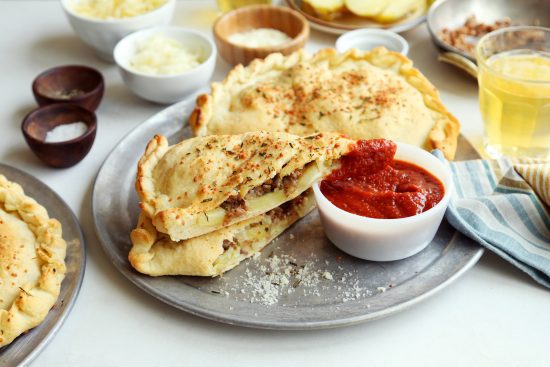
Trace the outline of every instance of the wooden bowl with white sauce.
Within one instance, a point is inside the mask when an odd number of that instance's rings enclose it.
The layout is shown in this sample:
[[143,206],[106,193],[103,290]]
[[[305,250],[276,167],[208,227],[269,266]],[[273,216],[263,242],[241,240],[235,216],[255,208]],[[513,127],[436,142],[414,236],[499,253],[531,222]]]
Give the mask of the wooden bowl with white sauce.
[[221,16],[214,24],[213,31],[216,44],[219,54],[231,65],[241,64],[246,65],[255,58],[263,58],[272,53],[279,52],[285,55],[290,54],[302,48],[309,37],[310,32],[309,23],[301,14],[288,8],[265,5],[258,5],[236,9]]

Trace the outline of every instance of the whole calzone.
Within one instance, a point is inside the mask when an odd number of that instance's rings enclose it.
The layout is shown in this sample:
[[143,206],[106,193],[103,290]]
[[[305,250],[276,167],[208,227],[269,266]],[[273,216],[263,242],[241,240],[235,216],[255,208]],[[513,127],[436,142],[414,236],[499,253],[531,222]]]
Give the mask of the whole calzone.
[[62,237],[61,225],[57,220],[49,218],[47,211],[33,199],[25,195],[23,189],[17,184],[9,181],[0,174],[0,347],[10,343],[22,333],[36,326],[43,321],[49,311],[54,305],[59,295],[61,283],[65,275],[65,264],[66,244]]
[[340,54],[333,49],[325,49],[312,56],[301,50],[288,56],[272,54],[263,60],[255,60],[246,67],[239,65],[233,69],[222,83],[213,83],[211,93],[198,96],[197,105],[190,118],[189,122],[196,135],[235,134],[258,130],[286,132],[303,136],[320,132],[335,131],[356,139],[384,138],[415,145],[430,150],[436,148],[441,149],[449,160],[454,158],[460,126],[457,120],[443,105],[437,90],[406,56],[380,47],[368,52],[353,50]]

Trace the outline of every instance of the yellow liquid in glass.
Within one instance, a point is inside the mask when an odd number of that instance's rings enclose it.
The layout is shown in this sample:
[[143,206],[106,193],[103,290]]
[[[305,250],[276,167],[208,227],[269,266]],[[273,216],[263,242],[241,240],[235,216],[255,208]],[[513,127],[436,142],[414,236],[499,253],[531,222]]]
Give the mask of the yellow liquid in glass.
[[484,123],[487,151],[494,156],[506,155],[507,156],[550,157],[550,54],[541,52],[525,50],[516,50],[495,55],[489,58],[486,64],[480,67],[478,78],[480,89],[480,107]]
[[217,0],[218,7],[219,7],[222,12],[226,12],[237,8],[250,5],[261,4],[265,4],[269,5],[273,2],[270,0]]

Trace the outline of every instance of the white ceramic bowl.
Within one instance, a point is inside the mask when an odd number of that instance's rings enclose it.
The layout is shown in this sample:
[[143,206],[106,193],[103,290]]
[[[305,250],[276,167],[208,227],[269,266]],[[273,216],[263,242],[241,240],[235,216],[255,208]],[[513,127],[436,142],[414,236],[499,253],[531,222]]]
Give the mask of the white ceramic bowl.
[[420,214],[410,217],[394,219],[378,219],[361,216],[347,212],[335,206],[320,192],[319,183],[315,183],[313,188],[325,234],[341,250],[355,257],[375,261],[392,261],[402,259],[413,255],[424,249],[433,239],[439,227],[454,189],[450,171],[442,162],[428,152],[409,144],[397,143],[396,159],[412,163],[422,167],[435,176],[443,183],[445,190],[443,199],[432,208]]
[[71,5],[75,0],[61,0],[62,7],[73,29],[82,41],[94,49],[98,56],[106,61],[113,62],[113,50],[115,46],[122,38],[131,33],[139,30],[151,27],[170,23],[174,11],[176,0],[167,0],[166,3],[150,12],[130,18],[112,19],[105,20],[88,18],[77,14],[71,9]]
[[[116,46],[114,52],[114,57],[123,80],[133,93],[149,101],[166,104],[176,102],[180,100],[208,84],[215,68],[216,56],[217,52],[213,41],[197,31],[175,26],[160,26],[136,32],[122,39]],[[156,34],[160,34],[178,41],[187,47],[202,53],[205,61],[195,68],[178,74],[162,75],[147,74],[134,70],[130,67],[130,61],[136,52],[138,42],[147,39]]]
[[409,49],[408,42],[401,36],[394,32],[381,29],[369,29],[365,28],[347,32],[338,38],[336,42],[336,49],[341,53],[353,48],[363,51],[368,51],[376,47],[383,46],[389,50],[399,52],[407,56]]

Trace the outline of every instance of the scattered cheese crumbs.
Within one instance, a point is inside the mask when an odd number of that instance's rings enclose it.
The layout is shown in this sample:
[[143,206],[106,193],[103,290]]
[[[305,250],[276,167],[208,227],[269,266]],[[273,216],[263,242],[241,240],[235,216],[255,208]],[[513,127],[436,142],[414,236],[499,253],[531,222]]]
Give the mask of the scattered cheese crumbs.
[[166,0],[74,0],[71,5],[74,12],[82,16],[99,19],[108,19],[127,18],[137,16],[151,11],[166,3]]
[[[266,305],[272,305],[279,302],[280,296],[290,294],[300,291],[305,295],[314,295],[321,296],[318,287],[322,278],[329,279],[333,277],[327,270],[313,270],[314,264],[309,262],[305,264],[299,265],[296,259],[288,255],[273,255],[265,259],[265,264],[259,265],[260,275],[251,272],[247,267],[242,284],[246,288],[252,290],[248,301],[251,303],[260,303]],[[239,292],[244,293],[242,288]]]
[[176,40],[159,34],[157,34],[136,44],[136,52],[130,60],[130,66],[133,70],[147,74],[160,75],[178,74],[192,69],[197,67],[204,61],[200,52],[186,48],[183,44]]
[[77,122],[59,125],[53,129],[47,132],[45,139],[45,143],[51,143],[62,142],[74,139],[84,134],[88,130],[87,125],[83,122]]
[[[385,292],[387,287],[373,287],[369,289],[360,279],[359,270],[355,269],[346,270],[340,265],[332,272],[327,270],[331,262],[325,259],[318,259],[317,254],[300,255],[299,260],[293,256],[285,254],[276,254],[272,251],[267,257],[253,258],[243,264],[244,269],[236,278],[232,277],[228,278],[222,277],[216,285],[217,289],[224,290],[209,291],[220,296],[230,297],[240,302],[270,306],[277,304],[283,307],[297,307],[297,302],[304,299],[318,298],[320,302],[329,303],[344,303],[367,299],[375,294]],[[371,307],[367,303],[366,308]]]
[[295,237],[293,234],[290,234],[289,237],[292,241]]
[[229,37],[229,41],[234,44],[241,46],[253,48],[277,46],[292,40],[287,34],[278,30],[270,28],[258,28],[246,32],[234,33]]

